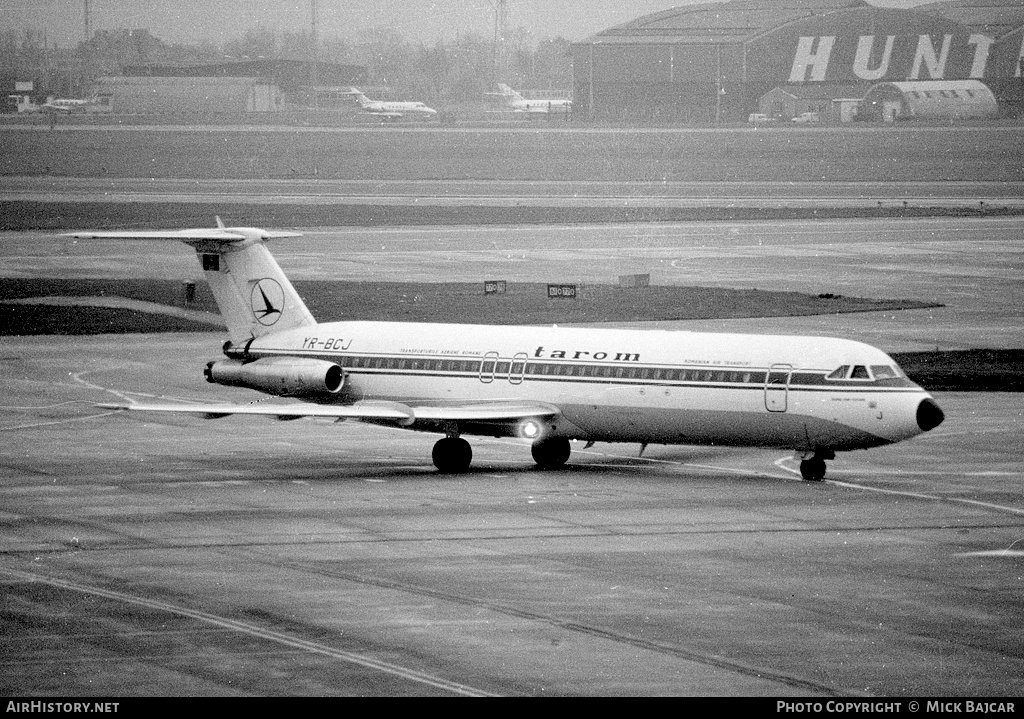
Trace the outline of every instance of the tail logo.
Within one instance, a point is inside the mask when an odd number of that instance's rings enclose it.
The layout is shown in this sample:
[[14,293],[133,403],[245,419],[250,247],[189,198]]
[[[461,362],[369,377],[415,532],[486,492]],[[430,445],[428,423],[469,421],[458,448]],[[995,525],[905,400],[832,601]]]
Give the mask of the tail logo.
[[265,326],[270,326],[274,324],[280,319],[284,306],[284,291],[278,282],[268,277],[257,281],[252,290],[251,297],[251,308],[256,321]]

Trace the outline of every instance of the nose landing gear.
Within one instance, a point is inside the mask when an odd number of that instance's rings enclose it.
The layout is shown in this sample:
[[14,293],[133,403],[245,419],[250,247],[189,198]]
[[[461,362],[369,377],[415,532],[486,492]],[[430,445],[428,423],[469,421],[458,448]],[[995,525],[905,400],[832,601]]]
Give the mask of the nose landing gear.
[[826,449],[818,449],[810,456],[805,456],[801,455],[800,472],[803,479],[807,481],[821,481],[825,476],[827,469],[826,460],[835,459],[835,454],[832,450]]
[[808,481],[820,481],[824,478],[827,468],[825,461],[817,458],[813,458],[801,461],[800,466],[801,477]]

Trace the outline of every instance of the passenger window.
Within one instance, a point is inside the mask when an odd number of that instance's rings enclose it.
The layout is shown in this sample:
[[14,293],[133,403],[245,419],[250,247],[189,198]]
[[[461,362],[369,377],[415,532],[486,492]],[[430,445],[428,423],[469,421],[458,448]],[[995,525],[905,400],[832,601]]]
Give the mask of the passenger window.
[[849,365],[843,365],[838,368],[826,376],[826,379],[834,380],[838,380],[845,379],[849,370]]
[[867,367],[863,366],[855,366],[851,375],[851,379],[870,379],[870,376],[868,372]]
[[872,373],[876,379],[881,379],[894,378],[898,376],[895,369],[893,367],[882,365],[874,365],[870,367]]

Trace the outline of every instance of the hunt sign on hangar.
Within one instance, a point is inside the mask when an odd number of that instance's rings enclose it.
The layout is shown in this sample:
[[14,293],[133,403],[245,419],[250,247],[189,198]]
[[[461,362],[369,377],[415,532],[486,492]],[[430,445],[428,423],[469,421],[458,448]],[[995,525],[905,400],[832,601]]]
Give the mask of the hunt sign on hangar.
[[1017,0],[953,0],[906,9],[878,8],[863,0],[796,0],[771,4],[756,0],[735,0],[684,6],[649,15],[609,29],[573,45],[574,112],[595,118],[692,123],[742,121],[757,108],[757,99],[774,88],[800,86],[836,87],[840,97],[862,97],[874,83],[981,80],[995,95],[1001,106],[1024,110],[1024,90],[1021,86],[1021,61],[1024,56],[1024,4]]

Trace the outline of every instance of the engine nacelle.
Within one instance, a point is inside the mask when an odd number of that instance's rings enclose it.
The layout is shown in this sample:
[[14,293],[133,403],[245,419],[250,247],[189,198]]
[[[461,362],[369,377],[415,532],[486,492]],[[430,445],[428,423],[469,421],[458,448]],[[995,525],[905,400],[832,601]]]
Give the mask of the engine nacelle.
[[337,364],[322,360],[280,357],[282,358],[263,358],[246,362],[234,359],[212,361],[207,364],[204,374],[208,382],[233,386],[241,386],[280,396],[312,396],[339,393],[345,385],[345,375],[343,369]]

